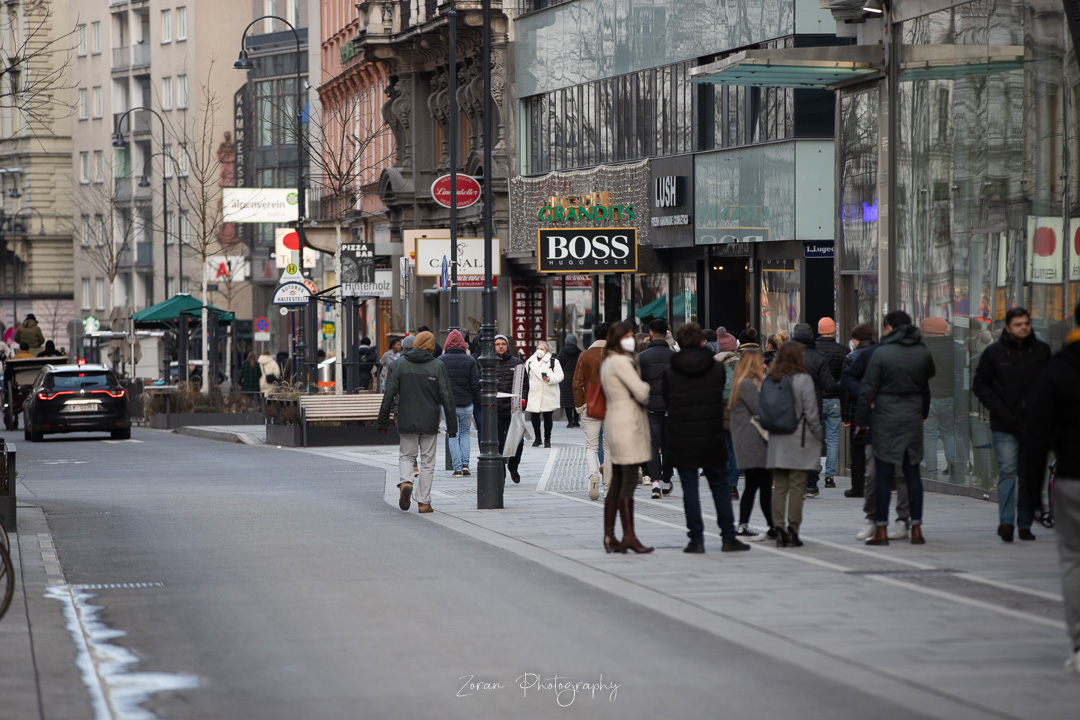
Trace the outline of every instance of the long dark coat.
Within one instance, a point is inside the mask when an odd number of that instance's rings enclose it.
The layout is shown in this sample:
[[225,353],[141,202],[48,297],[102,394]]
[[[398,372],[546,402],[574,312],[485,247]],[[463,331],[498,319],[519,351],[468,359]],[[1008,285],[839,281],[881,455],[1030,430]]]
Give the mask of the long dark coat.
[[573,379],[579,356],[583,351],[575,344],[566,344],[559,352],[556,359],[562,368],[564,376],[560,384],[560,408],[571,408],[575,407],[573,388]]

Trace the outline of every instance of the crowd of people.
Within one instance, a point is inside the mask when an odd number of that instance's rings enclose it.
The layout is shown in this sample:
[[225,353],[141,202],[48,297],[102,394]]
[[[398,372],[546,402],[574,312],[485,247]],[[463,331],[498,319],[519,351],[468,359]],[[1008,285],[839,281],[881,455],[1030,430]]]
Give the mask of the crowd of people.
[[[850,432],[851,486],[843,496],[862,499],[863,527],[855,537],[874,547],[901,540],[925,544],[923,472],[936,456],[937,427],[927,433],[927,422],[945,423],[954,410],[941,385],[932,345],[945,335],[940,318],[927,318],[918,327],[906,312],[894,311],[885,315],[878,342],[869,324],[853,327],[847,347],[838,342],[836,321],[822,317],[815,333],[809,324],[795,324],[790,339],[781,333],[762,340],[752,327],[735,336],[722,327],[713,332],[691,322],[672,331],[665,320],[652,320],[645,335],[630,321],[596,324],[591,346],[580,349],[576,336],[568,335],[558,353],[542,341],[525,360],[505,335],[496,335],[499,442],[506,477],[518,484],[525,431],[523,414],[531,419],[535,447],[550,448],[554,413],[563,408],[568,427],[583,430],[589,498],[603,499],[603,547],[607,553],[651,553],[634,529],[634,490],[648,484],[654,500],[668,497],[678,474],[689,540],[685,553],[705,553],[699,479],[708,482],[725,553],[750,550],[747,542],[772,539],[778,547],[800,547],[805,502],[836,486],[841,427]],[[971,387],[989,415],[998,470],[999,536],[1005,542],[1036,540],[1031,528],[1035,512],[1042,508],[1048,455],[1057,457],[1056,479],[1050,489],[1065,580],[1067,621],[1075,649],[1069,667],[1080,673],[1080,457],[1076,441],[1080,431],[1080,322],[1057,357],[1032,331],[1030,314],[1022,308],[1011,308],[999,337],[982,348]],[[439,420],[445,422],[455,478],[469,474],[469,428],[481,428],[479,368],[474,348],[458,330],[449,332],[444,350],[426,327],[383,355],[384,392],[378,425],[385,432],[393,412],[401,438],[399,505],[407,511],[414,496],[421,512],[432,512],[431,494]],[[749,524],[757,501],[767,527],[763,532]],[[955,448],[944,442],[947,473],[956,459]],[[890,505],[896,491],[896,519],[890,527]],[[745,480],[741,499],[736,485],[741,475]]]
[[61,348],[57,348],[53,340],[46,340],[40,325],[33,313],[28,313],[22,322],[17,326],[12,335],[10,343],[0,341],[0,360],[9,359],[20,359],[38,357],[64,357],[67,353]]

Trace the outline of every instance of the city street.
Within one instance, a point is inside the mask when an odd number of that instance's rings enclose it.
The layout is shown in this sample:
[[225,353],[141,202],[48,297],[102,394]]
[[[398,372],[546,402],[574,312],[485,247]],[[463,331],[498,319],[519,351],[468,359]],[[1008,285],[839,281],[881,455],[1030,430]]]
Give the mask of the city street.
[[475,477],[452,481],[439,458],[431,516],[397,509],[395,447],[288,450],[262,445],[255,427],[239,443],[136,428],[131,441],[114,442],[76,435],[27,444],[18,432],[3,435],[18,447],[20,526],[14,541],[22,570],[15,605],[0,624],[0,719],[142,718],[139,704],[158,718],[684,717],[911,718],[1075,718],[1080,685],[1060,670],[1066,652],[1053,533],[1037,528],[1038,542],[1003,546],[993,534],[994,506],[978,500],[932,494],[927,501],[927,545],[868,549],[855,541],[861,504],[832,489],[807,505],[806,548],[782,551],[758,542],[748,554],[722,555],[707,501],[708,555],[685,556],[681,499],[648,500],[645,489],[638,490],[639,536],[658,551],[645,557],[605,555],[600,544],[600,504],[588,501],[577,468],[583,457],[581,432],[558,427],[553,450],[526,448],[521,486],[508,486],[504,511],[475,511]]

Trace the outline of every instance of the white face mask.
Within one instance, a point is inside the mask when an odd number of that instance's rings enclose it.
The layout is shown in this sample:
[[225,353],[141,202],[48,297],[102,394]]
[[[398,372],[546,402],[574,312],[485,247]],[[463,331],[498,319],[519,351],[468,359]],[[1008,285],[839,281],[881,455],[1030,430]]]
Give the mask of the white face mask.
[[620,345],[622,349],[631,354],[636,348],[637,344],[636,340],[632,337],[625,337],[620,341]]
[[535,354],[537,358],[541,358],[545,355],[545,351],[542,349],[538,348],[535,352]]
[[852,352],[855,348],[856,350],[857,343],[853,340],[849,340],[849,348]]

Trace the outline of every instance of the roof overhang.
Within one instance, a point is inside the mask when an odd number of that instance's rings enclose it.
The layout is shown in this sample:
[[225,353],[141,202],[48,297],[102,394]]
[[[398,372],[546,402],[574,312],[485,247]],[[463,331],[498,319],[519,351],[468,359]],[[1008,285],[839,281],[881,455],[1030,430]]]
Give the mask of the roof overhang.
[[[718,61],[691,69],[691,82],[744,86],[834,89],[883,78],[884,58],[882,45],[846,45],[838,46],[749,50],[738,52]],[[1023,46],[912,45],[903,47],[900,81],[940,79],[992,74],[1020,69],[1024,62]]]

